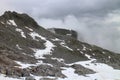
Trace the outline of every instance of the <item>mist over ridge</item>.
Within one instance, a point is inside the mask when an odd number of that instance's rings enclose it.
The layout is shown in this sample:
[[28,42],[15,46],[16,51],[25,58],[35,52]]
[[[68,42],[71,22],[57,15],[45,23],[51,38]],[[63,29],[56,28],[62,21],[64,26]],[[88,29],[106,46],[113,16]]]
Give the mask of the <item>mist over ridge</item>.
[[120,16],[119,12],[114,12],[110,14],[109,14],[105,17],[104,18],[85,17],[76,18],[75,16],[71,15],[67,16],[63,19],[41,19],[37,22],[41,25],[46,27],[47,28],[53,27],[54,29],[54,27],[61,28],[72,29],[77,31],[78,33],[78,38],[80,41],[87,42],[91,44],[97,45],[106,49],[108,49],[115,52],[119,53],[120,52],[119,47],[120,49],[120,42],[119,44],[120,38]]

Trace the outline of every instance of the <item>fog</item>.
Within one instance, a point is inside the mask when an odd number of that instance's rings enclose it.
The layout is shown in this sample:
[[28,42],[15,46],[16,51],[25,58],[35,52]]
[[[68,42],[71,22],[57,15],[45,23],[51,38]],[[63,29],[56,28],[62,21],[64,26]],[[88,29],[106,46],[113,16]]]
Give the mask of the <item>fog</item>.
[[21,1],[15,0],[5,0],[0,2],[0,14],[4,14],[2,13],[7,10],[16,11],[22,13],[26,13],[33,17],[40,25],[46,28],[54,28],[52,27],[71,29],[76,30],[78,33],[78,39],[81,41],[87,42],[91,44],[94,44],[99,46],[110,50],[116,52],[120,53],[120,42],[119,44],[120,38],[120,0],[19,0]]
[[79,18],[72,15],[67,16],[63,19],[40,19],[39,25],[40,24],[45,27],[48,28],[54,27],[70,29],[76,30],[78,33],[78,39],[81,41],[88,42],[88,43],[97,45],[103,48],[108,49],[112,51],[117,52],[119,53],[120,51],[120,42],[119,44],[120,38],[120,16],[119,12],[116,11],[116,12],[111,13],[107,15],[108,16],[102,18],[92,17],[81,17]]

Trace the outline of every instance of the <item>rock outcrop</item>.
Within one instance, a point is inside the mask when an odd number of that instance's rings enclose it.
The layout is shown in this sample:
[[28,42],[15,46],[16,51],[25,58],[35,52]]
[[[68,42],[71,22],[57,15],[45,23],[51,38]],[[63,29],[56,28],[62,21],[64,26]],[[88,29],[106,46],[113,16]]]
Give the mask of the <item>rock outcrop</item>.
[[67,29],[57,28],[49,28],[48,30],[53,33],[66,36],[72,37],[76,39],[77,39],[78,35],[76,31]]

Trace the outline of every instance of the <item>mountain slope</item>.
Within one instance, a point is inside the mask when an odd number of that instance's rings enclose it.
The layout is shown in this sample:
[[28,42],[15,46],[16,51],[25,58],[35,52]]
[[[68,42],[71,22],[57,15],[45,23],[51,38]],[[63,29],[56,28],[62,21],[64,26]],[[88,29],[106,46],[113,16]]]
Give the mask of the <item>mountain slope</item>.
[[[7,11],[1,16],[0,17],[0,68],[1,78],[6,79],[4,80],[10,79],[9,77],[19,78],[27,80],[34,80],[34,78],[37,80],[98,80],[113,80],[120,79],[119,75],[120,73],[120,55],[101,48],[94,45],[86,44],[88,43],[81,42],[76,39],[69,36],[51,33],[51,32],[38,25],[31,17],[26,14],[21,14],[14,12]],[[7,75],[7,77],[6,78],[1,74]],[[107,70],[102,70],[105,68]],[[114,75],[115,76],[111,76],[109,75]]]

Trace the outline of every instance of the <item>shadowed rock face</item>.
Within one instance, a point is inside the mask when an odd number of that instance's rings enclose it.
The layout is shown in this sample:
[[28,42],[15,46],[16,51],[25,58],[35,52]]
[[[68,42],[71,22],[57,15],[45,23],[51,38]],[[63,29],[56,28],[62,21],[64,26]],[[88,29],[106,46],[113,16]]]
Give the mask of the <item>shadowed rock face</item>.
[[52,32],[60,35],[69,36],[75,38],[76,40],[78,36],[76,31],[72,30],[63,29],[59,28],[49,28],[48,30]]
[[24,14],[15,13],[17,12],[6,11],[0,18],[0,20],[6,21],[7,20],[15,20],[16,24],[20,26],[25,26],[23,25],[30,26],[36,28],[38,27],[38,25],[31,17],[26,14],[22,13]]
[[71,66],[75,69],[75,73],[77,73],[79,75],[91,74],[95,73],[95,72],[89,69],[87,69],[84,67],[80,65],[76,64],[75,64]]
[[[96,72],[90,69],[88,69],[81,65],[75,64],[72,64],[79,61],[84,61],[93,59],[97,59],[92,63],[104,63],[109,65],[113,67],[113,68],[120,69],[120,55],[101,48],[94,45],[91,45],[77,40],[77,34],[75,31],[71,30],[53,28],[47,30],[37,24],[31,17],[26,14],[21,14],[14,12],[7,11],[1,16],[0,17],[0,73],[4,74],[11,77],[26,77],[26,80],[29,80],[32,76],[29,75],[31,74],[37,76],[44,76],[44,77],[39,80],[57,80],[58,77],[63,78],[67,76],[61,72],[66,68],[71,68],[75,70],[74,73],[79,75],[92,74],[96,73]],[[50,79],[45,76],[47,76],[55,77],[55,79]],[[38,51],[40,50],[39,54],[36,55],[37,51]],[[41,56],[41,54],[45,54]],[[71,64],[73,65],[67,65]]]

